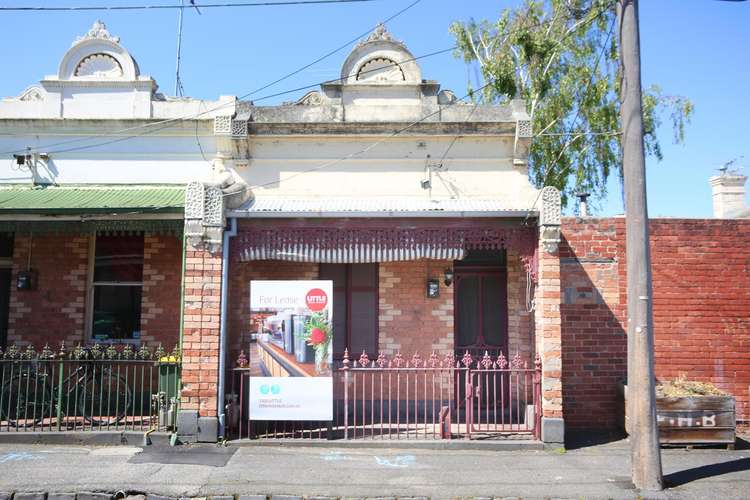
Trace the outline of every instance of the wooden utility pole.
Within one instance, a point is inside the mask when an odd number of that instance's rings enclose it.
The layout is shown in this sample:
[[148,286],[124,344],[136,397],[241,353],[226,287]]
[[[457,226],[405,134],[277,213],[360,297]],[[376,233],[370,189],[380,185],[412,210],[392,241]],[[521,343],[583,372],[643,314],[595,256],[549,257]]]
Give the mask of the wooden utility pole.
[[626,225],[628,370],[628,412],[631,447],[632,479],[636,488],[648,490],[661,490],[663,486],[662,469],[656,416],[654,362],[653,350],[654,346],[652,304],[652,289],[646,188],[640,65],[640,50],[637,0],[619,0],[617,5],[619,18],[621,63],[622,67],[621,108],[622,138]]

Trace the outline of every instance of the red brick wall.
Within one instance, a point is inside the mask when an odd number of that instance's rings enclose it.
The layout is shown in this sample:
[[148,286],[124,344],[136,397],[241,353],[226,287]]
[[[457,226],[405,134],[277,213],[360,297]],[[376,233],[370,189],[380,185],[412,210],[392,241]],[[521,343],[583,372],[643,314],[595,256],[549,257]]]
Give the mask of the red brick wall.
[[146,234],[144,244],[144,256],[141,325],[141,341],[152,347],[161,344],[165,349],[170,350],[178,344],[179,340],[181,274],[182,268],[182,255],[181,238],[171,235]]
[[220,320],[221,252],[213,253],[188,247],[186,253],[186,264],[184,284],[184,322],[182,352],[182,377],[181,410],[198,410],[200,416],[216,416]]
[[[452,263],[448,261],[421,261],[412,261],[381,263],[379,267],[379,349],[390,357],[400,352],[408,358],[418,352],[425,360],[434,351],[443,355],[453,351],[454,342],[453,301],[453,288],[445,286],[443,282],[444,269],[452,267]],[[440,279],[440,296],[434,300],[426,297],[426,285],[428,277]],[[368,353],[374,359],[377,353]]]
[[736,397],[738,418],[750,419],[750,404],[748,400],[750,385],[750,220],[656,220],[651,223],[652,245],[652,267],[654,288],[655,353],[657,377],[673,378],[682,373],[695,380],[711,382]]
[[[10,294],[8,342],[22,345],[33,344],[38,350],[47,344],[55,350],[63,340],[69,348],[87,342],[85,330],[87,282],[88,276],[90,235],[42,233],[32,236],[31,268],[39,273],[36,290],[23,291],[17,290],[13,281]],[[178,237],[167,235],[145,234],[144,239],[144,266],[142,304],[141,339],[150,346],[160,343],[167,349],[172,349],[179,341],[181,255],[181,243]],[[14,243],[13,276],[28,266],[29,236],[16,233]]]
[[[58,349],[60,342],[65,341],[68,347],[84,341],[85,302],[89,244],[89,235],[55,234],[33,234],[31,250],[31,268],[37,272],[38,279],[36,290],[17,290],[12,281],[9,312],[8,342],[22,345],[33,344],[38,350],[48,343],[52,349]],[[19,271],[26,270],[29,259],[29,234],[15,234],[12,272],[14,280]]]
[[622,219],[587,219],[585,223],[566,218],[563,223],[563,241],[560,247],[561,293],[563,407],[567,426],[571,428],[592,428],[611,429],[619,426],[621,410],[618,400],[617,384],[626,376],[626,336],[622,322],[625,312],[625,304],[624,271],[624,251]]
[[[750,384],[750,220],[655,219],[650,221],[654,304],[656,378],[673,378],[683,374],[691,379],[713,383],[737,398],[738,418],[749,419],[748,388]],[[626,375],[626,339],[624,329],[626,294],[624,219],[564,219],[561,258],[563,303],[561,310],[563,325],[563,385],[566,421],[570,427],[614,427],[618,420],[616,381]]]

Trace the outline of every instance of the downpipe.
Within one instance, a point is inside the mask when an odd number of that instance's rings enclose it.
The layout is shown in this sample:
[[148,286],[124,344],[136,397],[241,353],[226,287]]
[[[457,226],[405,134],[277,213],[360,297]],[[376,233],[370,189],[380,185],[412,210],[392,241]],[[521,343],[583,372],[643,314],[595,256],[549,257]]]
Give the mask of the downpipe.
[[228,306],[227,301],[229,281],[228,279],[229,257],[230,253],[229,246],[229,239],[237,235],[237,218],[229,219],[230,225],[230,229],[224,231],[222,249],[222,261],[221,282],[220,299],[221,303],[220,310],[220,336],[219,341],[220,349],[219,358],[218,377],[217,412],[219,419],[218,440],[221,441],[225,440],[226,429],[225,389],[226,381],[227,319],[227,314]]

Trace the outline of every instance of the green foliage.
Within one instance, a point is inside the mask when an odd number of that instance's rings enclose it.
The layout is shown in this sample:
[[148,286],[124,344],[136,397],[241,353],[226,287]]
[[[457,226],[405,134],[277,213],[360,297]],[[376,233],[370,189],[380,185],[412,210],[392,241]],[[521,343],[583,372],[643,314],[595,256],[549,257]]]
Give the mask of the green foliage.
[[[469,64],[478,64],[483,78],[489,85],[482,84],[480,93],[469,90],[474,100],[487,103],[502,103],[514,98],[524,99],[535,133],[529,155],[529,175],[535,186],[554,185],[562,191],[564,204],[576,191],[587,191],[600,200],[606,193],[607,178],[614,172],[621,176],[619,47],[614,0],[525,0],[521,7],[503,10],[496,22],[483,21],[455,22],[450,28],[457,41],[456,55]],[[676,143],[683,143],[685,128],[693,111],[693,104],[687,98],[664,95],[657,85],[644,88],[643,103],[646,153],[662,160],[662,152],[656,133],[664,117],[669,116]]]

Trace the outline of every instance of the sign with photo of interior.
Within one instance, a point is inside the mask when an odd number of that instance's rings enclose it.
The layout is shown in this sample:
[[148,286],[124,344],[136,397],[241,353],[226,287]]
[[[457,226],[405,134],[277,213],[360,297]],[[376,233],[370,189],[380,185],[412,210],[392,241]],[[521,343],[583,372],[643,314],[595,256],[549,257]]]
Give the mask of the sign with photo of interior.
[[333,345],[332,319],[333,311],[333,282],[328,280],[275,281],[267,280],[251,280],[250,285],[250,318],[251,334],[250,357],[249,412],[251,420],[289,420],[332,421],[333,391],[332,371]]

